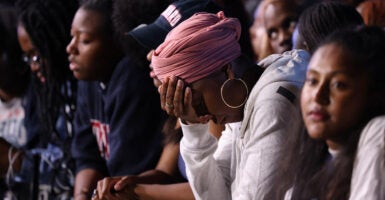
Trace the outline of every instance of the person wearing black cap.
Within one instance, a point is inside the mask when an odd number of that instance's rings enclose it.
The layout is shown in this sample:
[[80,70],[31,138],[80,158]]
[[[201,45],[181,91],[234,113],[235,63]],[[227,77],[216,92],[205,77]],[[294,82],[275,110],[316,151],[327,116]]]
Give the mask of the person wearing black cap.
[[251,44],[249,40],[249,36],[247,30],[249,25],[249,21],[246,17],[246,11],[240,8],[243,8],[243,4],[240,0],[232,1],[206,0],[179,0],[170,5],[161,15],[161,16],[152,23],[147,25],[143,24],[132,30],[127,33],[141,45],[149,50],[155,49],[157,47],[161,44],[168,33],[171,30],[183,21],[198,12],[204,12],[215,13],[223,9],[227,16],[239,18],[242,26],[242,34],[240,40],[242,51],[245,55],[251,57],[252,53]]
[[[98,182],[98,189],[93,199],[114,198],[130,195],[135,195],[140,198],[163,199],[189,199],[193,200],[194,196],[187,180],[184,162],[179,153],[179,142],[182,136],[180,127],[175,117],[169,117],[163,128],[163,132],[165,136],[163,152],[161,157],[156,167],[138,175],[130,175],[122,177],[118,177],[106,178]],[[149,51],[155,48],[162,43],[169,31],[196,12],[207,11],[214,12],[218,11],[220,7],[211,0],[180,0],[169,5],[154,22],[147,25],[139,25],[135,30],[130,29],[130,22],[125,19],[130,18],[125,8],[120,7],[116,9],[113,14],[114,24],[116,32],[123,37],[121,37],[124,49],[128,55],[136,55],[138,62],[142,62]],[[156,83],[156,77],[152,77],[157,88],[160,85]],[[119,2],[125,0],[117,0]]]
[[137,27],[133,30],[127,33],[134,38],[138,43],[149,50],[154,49],[160,45],[164,40],[169,31],[170,31],[176,26],[180,23],[188,18],[197,12],[214,12],[219,11],[220,7],[211,0],[179,0],[169,5],[156,20],[152,23],[147,25],[143,24]]
[[[231,60],[239,51],[234,42],[225,43],[239,36],[239,26],[234,27],[232,20],[224,18],[221,12],[215,16],[203,13],[197,14],[185,21],[169,33],[164,42],[155,50],[152,62],[155,74],[163,83],[159,91],[161,96],[162,108],[169,113],[181,118],[181,125],[183,132],[180,148],[188,170],[188,177],[196,199],[268,199],[273,199],[268,192],[274,186],[273,181],[282,166],[278,164],[280,154],[286,155],[287,151],[283,151],[282,146],[288,138],[295,138],[302,129],[303,124],[300,113],[299,100],[300,92],[303,85],[310,54],[301,48],[281,54],[272,55],[261,62],[261,66],[267,67],[259,79],[256,73],[249,73],[246,63],[238,64]],[[226,129],[218,141],[209,134],[207,120],[212,119],[218,123],[226,124]],[[250,77],[257,78],[258,82],[249,81]],[[230,122],[239,122],[237,125]]]

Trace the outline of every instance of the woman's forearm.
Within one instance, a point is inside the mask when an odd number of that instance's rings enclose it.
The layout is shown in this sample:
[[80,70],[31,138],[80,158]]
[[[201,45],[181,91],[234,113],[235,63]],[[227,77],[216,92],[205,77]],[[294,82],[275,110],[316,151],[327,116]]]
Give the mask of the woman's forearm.
[[154,184],[139,184],[135,189],[135,193],[139,196],[141,200],[194,200],[194,197],[191,188],[187,182],[183,183],[171,184],[164,185]]

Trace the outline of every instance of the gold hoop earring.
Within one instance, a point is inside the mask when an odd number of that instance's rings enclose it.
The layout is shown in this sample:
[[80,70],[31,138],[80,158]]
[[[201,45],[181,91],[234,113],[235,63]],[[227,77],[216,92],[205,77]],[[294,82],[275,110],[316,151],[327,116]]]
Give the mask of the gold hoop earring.
[[[248,98],[249,91],[248,88],[247,84],[241,79],[228,79],[222,84],[221,89],[221,98],[224,104],[229,107],[235,109],[239,108],[245,104]],[[246,90],[246,97],[244,101],[239,105],[235,106],[233,106],[226,102],[226,100],[224,98],[223,93],[223,89],[226,84],[227,83],[229,83],[227,82],[231,80],[236,80],[241,81],[241,83],[245,86]]]

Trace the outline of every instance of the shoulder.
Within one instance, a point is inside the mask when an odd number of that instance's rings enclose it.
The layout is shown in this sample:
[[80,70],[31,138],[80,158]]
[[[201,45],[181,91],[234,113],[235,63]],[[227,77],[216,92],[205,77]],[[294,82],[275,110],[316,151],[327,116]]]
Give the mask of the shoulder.
[[372,147],[379,146],[383,148],[385,147],[385,115],[383,115],[374,118],[368,122],[368,123],[363,130],[361,134],[358,148]]
[[293,89],[294,94],[298,94],[304,82],[307,68],[310,57],[309,53],[305,51],[301,50],[292,50],[282,54],[278,54],[272,55],[261,61],[259,65],[266,68],[266,69],[256,84],[253,89],[258,93],[262,90],[268,88],[276,90],[272,85],[281,86],[285,88],[290,91]]
[[311,56],[307,51],[303,50],[296,49],[294,50],[288,51],[281,54],[273,54],[267,57],[259,62],[258,65],[264,68],[273,67],[271,68],[282,66],[290,66],[290,63],[294,63],[298,65],[305,65],[306,68]]
[[286,81],[275,81],[277,82],[272,82],[262,85],[257,85],[252,89],[245,107],[245,115],[250,112],[265,112],[269,113],[269,110],[273,110],[281,112],[282,111],[288,111],[292,109],[299,109],[299,105],[301,88],[302,84],[294,82]]
[[118,78],[122,78],[127,77],[134,78],[139,76],[139,77],[147,71],[149,71],[149,68],[144,67],[146,66],[140,66],[136,61],[135,63],[134,59],[127,55],[126,55],[116,64],[115,69],[112,76],[111,81],[115,80]]
[[385,116],[381,116],[374,118],[366,125],[361,134],[354,163],[352,175],[350,200],[361,199],[384,199],[385,195],[385,170],[384,165],[385,145]]
[[77,97],[80,98],[84,96],[89,93],[94,93],[96,89],[100,87],[100,83],[96,81],[83,81],[79,80],[77,83],[77,86],[78,94],[82,94]]
[[140,66],[133,61],[129,56],[125,56],[117,65],[114,71],[110,81],[109,84],[109,90],[113,89],[114,90],[118,90],[123,89],[127,91],[133,90],[135,91],[139,89],[140,88],[153,87],[151,78],[149,76],[149,69],[144,66]]

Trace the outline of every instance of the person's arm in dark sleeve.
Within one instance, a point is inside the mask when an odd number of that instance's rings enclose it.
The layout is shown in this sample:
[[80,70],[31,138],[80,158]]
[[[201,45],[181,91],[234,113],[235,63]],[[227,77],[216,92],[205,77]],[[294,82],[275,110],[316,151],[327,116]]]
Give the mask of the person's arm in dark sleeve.
[[76,165],[76,172],[74,194],[74,199],[77,200],[86,199],[90,199],[90,196],[94,188],[96,188],[97,181],[102,178],[107,174],[107,170],[106,166],[105,161],[100,155],[98,147],[95,136],[93,135],[92,130],[89,113],[89,106],[90,102],[86,102],[88,101],[87,83],[83,82],[79,82],[77,104],[77,109],[75,113],[74,128],[74,138],[73,138],[71,151]]

